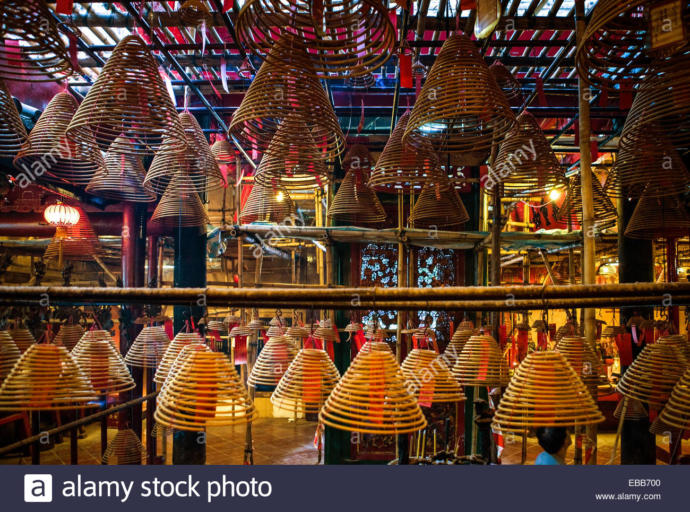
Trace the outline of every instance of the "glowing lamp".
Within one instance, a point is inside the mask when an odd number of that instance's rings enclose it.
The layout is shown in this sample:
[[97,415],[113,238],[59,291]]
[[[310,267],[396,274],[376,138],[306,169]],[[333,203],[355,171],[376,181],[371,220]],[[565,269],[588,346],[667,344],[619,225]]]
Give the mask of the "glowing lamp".
[[556,201],[560,199],[563,192],[559,189],[555,188],[549,192],[549,199],[552,201]]
[[44,218],[50,225],[61,227],[68,227],[76,225],[80,219],[80,214],[78,209],[68,205],[59,202],[55,204],[47,207],[44,212]]

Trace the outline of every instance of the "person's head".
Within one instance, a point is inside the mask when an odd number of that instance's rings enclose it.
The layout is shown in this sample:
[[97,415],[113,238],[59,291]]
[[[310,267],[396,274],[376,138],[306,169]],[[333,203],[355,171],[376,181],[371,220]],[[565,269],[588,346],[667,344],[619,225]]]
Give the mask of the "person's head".
[[540,446],[548,453],[552,455],[558,455],[564,458],[571,441],[570,435],[565,427],[538,427],[536,430],[536,434]]

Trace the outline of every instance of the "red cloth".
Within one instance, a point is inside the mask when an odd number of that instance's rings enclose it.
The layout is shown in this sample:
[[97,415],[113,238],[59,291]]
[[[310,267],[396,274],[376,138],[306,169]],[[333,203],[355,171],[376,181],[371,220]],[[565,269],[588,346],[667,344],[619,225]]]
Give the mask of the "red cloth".
[[359,352],[364,344],[366,343],[366,339],[364,333],[362,329],[361,329],[356,333],[355,334],[354,339],[357,352]]
[[55,10],[57,14],[71,15],[73,11],[73,0],[57,0]]
[[401,53],[399,58],[400,74],[400,86],[404,88],[413,88],[412,73],[412,56],[408,54]]
[[223,3],[223,11],[224,13],[228,11],[233,8],[234,2],[234,0],[224,0]]
[[616,336],[616,344],[618,348],[620,361],[621,366],[629,366],[633,363],[632,348],[632,338],[630,334],[626,333],[624,334],[620,334]]
[[164,328],[167,335],[169,339],[173,339],[174,337],[173,321],[169,319],[165,321]]
[[537,343],[539,348],[544,350],[547,349],[547,336],[545,332],[537,332]]
[[246,336],[235,336],[234,359],[234,364],[238,365],[247,364],[247,340]]

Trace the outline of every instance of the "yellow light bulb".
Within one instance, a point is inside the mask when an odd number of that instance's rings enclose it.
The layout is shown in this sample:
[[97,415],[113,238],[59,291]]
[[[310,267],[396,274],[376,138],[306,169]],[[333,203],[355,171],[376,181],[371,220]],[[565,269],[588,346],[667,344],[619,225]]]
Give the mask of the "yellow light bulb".
[[549,199],[553,201],[556,201],[561,198],[562,193],[560,189],[555,189],[554,187],[549,193]]

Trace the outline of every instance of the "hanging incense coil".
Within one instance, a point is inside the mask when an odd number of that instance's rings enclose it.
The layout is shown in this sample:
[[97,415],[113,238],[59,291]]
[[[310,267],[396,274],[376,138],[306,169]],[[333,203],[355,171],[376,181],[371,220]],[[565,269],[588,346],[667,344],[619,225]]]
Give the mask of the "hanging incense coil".
[[15,102],[11,94],[3,82],[0,80],[0,157],[5,158],[13,158],[20,151],[28,136],[24,125],[21,119]]
[[0,18],[2,29],[0,36],[0,79],[30,82],[61,81],[73,74],[74,69],[67,50],[58,30],[56,21],[46,2],[39,0],[4,0],[0,5]]
[[207,332],[213,331],[217,331],[218,333],[225,334],[227,333],[227,329],[225,324],[221,321],[217,320],[212,320],[208,322],[207,327]]
[[211,222],[196,190],[192,185],[186,174],[177,174],[172,179],[151,217],[151,221],[168,227],[197,227],[202,228]]
[[228,141],[224,139],[218,139],[211,145],[210,150],[218,165],[228,165],[235,164],[236,161],[235,150],[232,144]]
[[413,394],[409,392],[402,372],[391,353],[383,351],[372,351],[361,354],[353,361],[328,398],[319,415],[319,421],[335,429],[373,434],[403,434],[415,432],[425,427],[427,422]]
[[158,439],[159,437],[165,441],[165,438],[173,433],[175,431],[171,428],[163,425],[155,422],[151,432],[151,436]]
[[252,330],[262,330],[266,328],[266,326],[262,320],[258,317],[258,313],[253,316],[251,320],[247,325],[248,328]]
[[555,351],[562,354],[596,399],[597,386],[599,382],[599,371],[601,364],[601,359],[584,337],[578,336],[565,336],[556,343]]
[[306,0],[299,0],[289,3],[266,0],[250,0],[244,4],[237,19],[236,30],[238,38],[255,54],[278,66],[285,66],[270,49],[287,35],[295,36],[295,43],[309,47],[309,58],[319,78],[345,78],[351,76],[361,76],[376,70],[389,60],[395,45],[396,35],[388,16],[388,11],[379,0],[326,0],[318,5]]
[[323,188],[329,181],[328,169],[325,164],[323,153],[315,141],[310,129],[304,121],[294,112],[288,115],[281,123],[272,139],[255,175],[255,182],[268,186],[272,185],[283,186],[291,189],[308,189]]
[[367,89],[376,85],[376,77],[371,73],[367,73],[363,75],[358,76],[349,75],[345,80],[346,85],[351,88],[356,89]]
[[152,326],[148,327],[144,327],[137,337],[127,353],[124,361],[129,365],[137,367],[150,368],[156,368],[162,359],[165,352],[170,342],[164,329],[160,326]]
[[472,328],[461,328],[459,327],[453,334],[450,341],[444,350],[444,355],[451,358],[453,365],[457,358],[461,354],[464,347],[468,340],[473,336],[479,333]]
[[[237,138],[245,148],[265,152],[284,119],[292,115],[310,128],[313,140],[317,142],[323,160],[333,159],[344,150],[344,137],[332,105],[315,72],[305,49],[288,36],[284,36],[271,47],[270,55],[275,58],[263,63],[231,120],[229,132]],[[311,139],[307,138],[304,142],[307,145],[311,144]],[[304,136],[300,132],[292,136]]]
[[161,390],[179,371],[181,369],[185,362],[192,353],[200,351],[203,352],[211,352],[211,350],[207,344],[202,342],[195,342],[183,346],[182,348],[174,359],[166,375],[162,376],[165,377],[160,386]]
[[265,186],[257,183],[253,185],[246,202],[240,213],[240,221],[244,224],[250,224],[254,222],[263,222],[282,223],[294,215],[295,210],[295,206],[286,188],[281,187]]
[[[594,225],[600,230],[606,229],[612,227],[617,223],[618,215],[616,207],[602,187],[597,177],[592,175],[592,186],[594,217]],[[582,226],[582,205],[581,184],[580,175],[578,174],[572,177],[571,176],[566,197],[555,218],[560,221],[567,221],[569,215]]]
[[106,153],[105,162],[105,167],[96,172],[86,188],[86,192],[99,196],[119,201],[136,202],[151,202],[156,200],[156,194],[148,187],[143,184],[147,174],[140,156],[120,152],[118,149],[126,145],[119,137],[113,144],[111,149]]
[[3,382],[21,356],[21,353],[8,332],[4,330],[0,330],[0,384]]
[[249,336],[252,334],[252,330],[247,327],[247,326],[246,326],[241,325],[233,327],[230,331],[229,336],[231,337],[244,336]]
[[0,388],[0,411],[77,409],[96,406],[97,396],[89,381],[65,347],[48,344],[32,344],[18,361]]
[[16,346],[22,354],[26,352],[32,345],[36,344],[36,340],[35,338],[29,329],[22,327],[16,327],[9,330],[8,333],[10,335]]
[[647,344],[623,375],[616,388],[618,392],[629,398],[639,400],[656,409],[661,409],[668,399],[674,386],[687,368],[687,361],[678,348],[672,345],[655,343],[651,345]]
[[464,386],[504,386],[508,384],[508,369],[504,358],[497,343],[490,335],[476,335],[469,338],[452,369],[453,376]]
[[495,162],[489,173],[484,187],[488,190],[502,183],[506,194],[520,197],[531,196],[543,196],[555,187],[563,186],[566,182],[564,172],[542,130],[534,116],[526,110],[517,117],[517,124],[509,131],[501,145]]
[[393,355],[393,351],[387,342],[381,341],[367,340],[362,346],[353,360],[354,361],[363,354],[376,351],[387,352]]
[[268,329],[265,334],[268,337],[282,336],[285,335],[284,329],[280,326],[276,325],[271,325]]
[[115,348],[111,340],[105,339],[93,339],[84,343],[80,343],[78,348],[74,349],[71,354],[75,359],[95,390],[100,394],[112,394],[130,390],[135,387],[135,383],[127,368],[121,355]]
[[293,345],[287,337],[283,336],[277,336],[272,338],[264,345],[248,377],[247,381],[248,385],[254,387],[258,385],[271,386],[276,386],[283,375],[287,370],[295,356],[295,351]]
[[105,161],[88,126],[79,128],[79,142],[66,137],[66,131],[79,105],[75,98],[67,92],[60,92],[53,97],[44,110],[15,159],[14,164],[18,170],[35,169],[44,171],[41,177],[50,181],[65,182],[79,186],[88,184],[96,172],[105,172]]
[[236,425],[250,423],[257,417],[257,412],[238,376],[234,366],[225,354],[219,352],[191,351],[178,371],[167,380],[157,398],[157,406],[154,416],[155,420],[162,425],[185,431],[202,431],[209,427]]
[[403,136],[405,132],[412,112],[406,111],[400,118],[378,159],[369,179],[368,185],[377,191],[390,192],[400,190],[406,192],[420,188],[438,174],[439,161],[430,142],[420,138],[420,142],[415,148],[403,142]]
[[308,328],[298,325],[294,325],[287,328],[286,333],[288,336],[299,339],[309,336],[310,332]]
[[141,465],[145,455],[145,451],[144,447],[136,433],[130,429],[118,430],[116,435],[108,445],[102,457],[102,464],[107,465]]
[[197,332],[179,332],[168,345],[155,373],[154,380],[159,385],[164,383],[168,375],[172,365],[184,347],[193,344],[204,344],[204,341]]
[[609,338],[615,338],[619,334],[624,334],[626,329],[622,326],[608,325],[602,329],[602,337]]
[[341,376],[337,369],[325,351],[318,349],[301,349],[280,380],[270,399],[274,406],[280,409],[306,414],[311,413],[318,413]]
[[420,194],[410,215],[410,224],[417,228],[431,228],[435,226],[439,228],[448,228],[460,226],[469,220],[469,215],[456,190],[447,178],[443,177],[432,183],[427,183]]
[[[161,149],[165,138],[166,151],[183,152],[187,146],[184,129],[161,76],[156,61],[145,43],[138,35],[128,35],[118,43],[86,97],[79,107],[67,129],[67,136],[78,143],[87,144],[94,139],[86,139],[84,128],[89,128],[101,151],[116,150],[125,154],[149,155]],[[121,142],[116,147],[111,147],[116,138]]]
[[666,335],[658,338],[657,343],[675,345],[681,353],[685,356],[686,360],[690,361],[690,343],[686,335]]
[[496,60],[489,68],[490,71],[499,87],[503,92],[507,100],[518,100],[521,102],[523,97],[520,83],[506,67],[501,61]]
[[627,399],[627,405],[625,403],[626,399],[624,398],[619,401],[613,414],[614,418],[620,419],[624,406],[625,408],[625,420],[634,420],[649,419],[649,411],[645,408],[643,403],[634,399]]
[[363,326],[359,323],[352,321],[344,328],[344,331],[350,333],[354,333],[358,332],[363,329],[362,328]]
[[184,112],[179,115],[179,119],[185,134],[187,145],[186,149],[180,153],[178,141],[174,137],[166,136],[161,148],[156,154],[148,170],[144,183],[157,193],[164,193],[177,175],[184,175],[185,180],[177,183],[179,188],[183,183],[188,191],[195,191],[200,194],[228,186],[201,128],[194,116],[188,112]]
[[71,352],[80,352],[82,345],[87,345],[95,341],[107,341],[113,343],[114,347],[114,342],[109,332],[104,330],[92,329],[84,332],[82,336],[74,347],[72,347]]
[[55,259],[59,261],[62,259],[74,261],[92,261],[94,257],[98,257],[104,252],[87,214],[79,206],[71,205],[79,210],[80,215],[79,220],[76,225],[65,227],[57,227],[55,235],[47,247],[43,257],[45,261]]
[[633,149],[650,138],[652,129],[663,135],[674,147],[688,149],[690,141],[690,49],[685,49],[682,54],[654,62],[650,70],[649,76],[645,78],[639,87],[627,117],[619,143],[619,148]]
[[313,336],[318,339],[329,342],[340,341],[339,336],[333,326],[329,319],[325,319],[320,322],[318,327],[314,331]]
[[401,367],[404,376],[407,382],[408,390],[412,391],[420,402],[432,403],[465,401],[465,396],[461,387],[453,377],[442,357],[430,350],[420,349],[413,349],[407,356]]
[[649,64],[649,57],[646,50],[648,26],[648,22],[645,18],[645,6],[654,3],[644,0],[602,0],[597,2],[592,11],[575,56],[578,73],[587,82],[600,88],[615,90],[627,82],[631,86],[645,76],[645,70]]
[[408,142],[416,147],[421,147],[427,139],[437,152],[460,153],[488,151],[494,142],[501,139],[515,124],[515,117],[502,90],[500,89],[477,47],[466,35],[452,34],[444,43],[430,71],[413,109],[403,137],[403,142]]
[[366,185],[366,177],[361,169],[351,169],[347,172],[334,197],[328,209],[327,216],[335,220],[353,225],[370,224],[378,224],[384,222],[387,218],[385,211],[375,192]]
[[191,27],[198,27],[211,18],[211,14],[208,8],[202,0],[185,0],[180,6],[177,11],[181,22],[184,26]]
[[681,238],[687,235],[690,225],[690,218],[685,204],[680,196],[669,196],[658,198],[643,196],[639,200],[625,230],[625,236],[631,238],[647,239],[672,238]]
[[600,423],[605,419],[586,387],[562,354],[551,351],[531,352],[517,368],[501,398],[499,406],[493,418],[492,427],[505,432],[524,432],[534,428],[545,426],[560,427],[582,426]]
[[71,351],[77,344],[84,334],[83,328],[78,324],[62,324],[53,342],[56,345],[60,345],[64,346]]
[[658,418],[663,424],[683,430],[687,430],[690,425],[690,370],[687,370],[675,385],[668,401],[662,410]]

